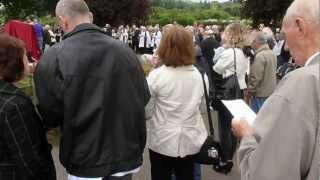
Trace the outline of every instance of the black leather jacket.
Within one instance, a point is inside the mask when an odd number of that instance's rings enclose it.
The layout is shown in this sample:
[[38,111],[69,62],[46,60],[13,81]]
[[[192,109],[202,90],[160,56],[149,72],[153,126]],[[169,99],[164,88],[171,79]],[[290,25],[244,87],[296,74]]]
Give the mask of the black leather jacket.
[[81,24],[72,31],[64,36],[64,40],[47,51],[43,56],[36,70],[35,75],[36,90],[39,101],[40,111],[47,126],[61,126],[60,160],[70,174],[82,177],[105,177],[117,172],[129,171],[138,167],[142,164],[142,155],[144,150],[146,138],[145,106],[149,99],[149,91],[143,71],[137,57],[129,47],[109,37],[99,28],[92,24]]

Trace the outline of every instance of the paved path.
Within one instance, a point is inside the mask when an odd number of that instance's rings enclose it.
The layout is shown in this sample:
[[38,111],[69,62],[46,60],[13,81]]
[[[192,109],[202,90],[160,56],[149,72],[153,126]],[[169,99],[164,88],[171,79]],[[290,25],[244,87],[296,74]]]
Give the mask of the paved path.
[[[212,170],[210,166],[203,166],[202,169],[202,180],[240,180],[239,173],[237,172],[237,168],[234,168],[232,172],[228,175],[221,175],[216,173]],[[150,166],[148,157],[148,153],[145,153],[144,163],[139,173],[135,175],[133,179],[136,180],[151,180],[150,175]],[[58,160],[58,147],[54,147],[53,151],[53,155],[55,162],[57,170],[58,180],[66,180],[66,173],[64,169],[60,164]]]
[[[210,166],[202,166],[202,180],[240,180],[240,176],[237,167],[234,167],[232,172],[228,175],[222,175],[214,172]],[[150,173],[149,152],[148,154],[147,151],[144,154],[144,160],[143,165],[139,173],[138,173],[134,176],[133,180],[151,180],[150,175]],[[56,145],[53,149],[53,155],[55,162],[57,170],[58,176],[58,180],[66,180],[66,174],[64,169],[60,164],[58,158],[58,148]],[[217,127],[216,118],[217,120],[217,114],[213,112],[213,115],[215,127]],[[205,118],[204,122],[207,122],[207,119]],[[206,123],[207,127],[208,126],[207,124],[209,123]],[[207,116],[202,116],[205,117]]]
[[[216,173],[212,170],[211,166],[202,166],[202,180],[240,180],[240,177],[239,172],[237,167],[234,167],[232,172],[228,175],[223,175]],[[150,166],[149,159],[147,151],[145,151],[144,156],[144,162],[142,167],[139,173],[138,173],[134,176],[134,180],[151,180],[150,175]],[[56,145],[53,149],[53,155],[55,162],[57,170],[58,178],[58,180],[66,180],[66,173],[64,169],[59,162],[58,157],[58,148]],[[214,126],[217,127],[217,114],[213,113]],[[207,116],[203,116],[204,118],[204,122],[207,122]],[[207,127],[208,126],[207,124],[209,123],[206,123]]]

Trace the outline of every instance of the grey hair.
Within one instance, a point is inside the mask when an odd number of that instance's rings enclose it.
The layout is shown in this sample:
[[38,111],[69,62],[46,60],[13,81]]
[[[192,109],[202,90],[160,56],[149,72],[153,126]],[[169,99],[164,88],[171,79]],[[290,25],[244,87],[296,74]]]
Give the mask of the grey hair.
[[309,19],[315,24],[320,25],[320,4],[319,0],[294,0],[287,10],[285,18],[299,16]]
[[268,38],[269,38],[271,37],[267,37],[269,36],[262,32],[257,32],[255,39],[255,41],[259,43],[260,44],[267,44]]
[[56,15],[59,16],[67,16],[71,18],[78,17],[76,16],[90,15],[90,10],[87,4],[84,0],[60,0],[57,5],[56,8]]

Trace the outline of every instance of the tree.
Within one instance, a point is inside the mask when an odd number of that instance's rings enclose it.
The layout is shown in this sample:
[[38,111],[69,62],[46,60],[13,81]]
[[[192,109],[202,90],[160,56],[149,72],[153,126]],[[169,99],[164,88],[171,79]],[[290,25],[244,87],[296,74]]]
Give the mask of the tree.
[[98,25],[103,26],[107,23],[115,26],[123,24],[129,24],[134,23],[141,24],[147,21],[149,15],[151,11],[150,6],[151,5],[150,0],[107,0],[109,1],[103,0],[86,0],[90,8],[94,15],[94,22]]
[[55,5],[56,4],[58,0],[8,0],[1,0],[2,5],[3,3],[4,9],[4,15],[7,20],[10,19],[23,19],[30,15],[37,15],[39,16],[46,15],[49,13],[53,14],[54,13]]
[[242,9],[241,3],[231,2],[225,2],[227,3],[223,3],[221,6],[220,4],[221,8],[222,9],[230,14],[230,15],[240,17],[241,15],[241,7]]
[[252,19],[254,27],[261,23],[272,26],[277,26],[281,23],[280,22],[286,11],[286,10],[293,0],[243,0],[242,16],[246,18]]
[[212,20],[218,21],[235,20],[239,18],[234,16],[233,16],[228,13],[228,12],[223,10],[221,6],[213,6],[209,9],[203,9],[199,6],[191,9],[176,9],[178,8],[169,9],[161,7],[154,7],[153,10],[149,23],[154,25],[155,24],[165,25],[171,23],[175,21],[182,25],[191,25],[195,23],[193,22],[200,22],[211,19]]

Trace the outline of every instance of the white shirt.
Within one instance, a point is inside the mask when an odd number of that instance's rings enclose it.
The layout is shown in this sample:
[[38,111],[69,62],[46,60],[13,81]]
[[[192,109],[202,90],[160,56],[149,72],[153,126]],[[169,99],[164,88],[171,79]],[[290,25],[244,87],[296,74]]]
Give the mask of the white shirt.
[[273,51],[277,57],[278,56],[281,54],[281,50],[284,44],[284,40],[281,40],[276,43],[275,44],[274,49],[273,47]]
[[[68,174],[68,180],[102,180],[103,178],[104,177],[94,178],[89,178],[79,177]],[[139,172],[140,168],[141,167],[139,167],[135,169],[130,171],[125,172],[121,172],[111,175],[117,177],[122,177],[128,174],[133,174]]]
[[[151,95],[151,98],[146,108],[147,126],[147,144],[150,149],[156,152],[167,156],[176,157],[183,157],[197,153],[200,149],[207,136],[207,131],[202,118],[200,110],[201,103],[204,102],[204,91],[202,77],[199,71],[193,66],[187,66],[174,68],[172,67],[162,66],[150,73],[147,79]],[[206,81],[207,87],[209,87],[207,76]]]
[[314,54],[306,61],[305,66],[308,66],[314,59],[314,58],[320,54],[319,50],[318,52],[317,52]]
[[[214,70],[215,71],[223,76],[223,78],[226,78],[234,74],[235,70],[234,61],[234,52],[232,48],[229,48],[222,52],[221,56],[213,68]],[[245,76],[247,72],[249,72],[250,63],[248,58],[246,58],[242,50],[237,48],[235,48],[236,56],[236,68],[238,80],[240,88],[241,89],[246,89],[247,87],[245,80]]]
[[221,46],[216,49],[215,50],[215,54],[213,60],[214,65],[220,58],[222,54],[226,49],[222,46]]

